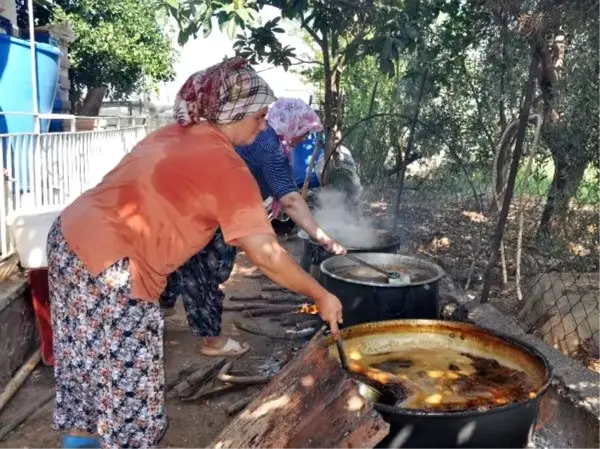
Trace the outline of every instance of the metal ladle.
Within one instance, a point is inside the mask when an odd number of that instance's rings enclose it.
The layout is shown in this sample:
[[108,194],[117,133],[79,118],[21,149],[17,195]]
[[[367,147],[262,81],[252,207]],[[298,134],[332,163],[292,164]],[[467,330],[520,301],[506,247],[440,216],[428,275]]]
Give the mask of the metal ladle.
[[[374,388],[356,379],[353,379],[358,385],[359,394],[374,403],[378,402],[381,396],[380,392]],[[349,369],[346,355],[341,334],[338,339],[335,341],[341,365],[344,370],[350,374],[353,372]]]
[[402,285],[410,283],[410,277],[400,272],[394,271],[387,271],[377,266],[371,264],[355,256],[350,254],[346,254],[345,257],[355,262],[379,273],[384,275],[386,277],[388,284],[397,285]]

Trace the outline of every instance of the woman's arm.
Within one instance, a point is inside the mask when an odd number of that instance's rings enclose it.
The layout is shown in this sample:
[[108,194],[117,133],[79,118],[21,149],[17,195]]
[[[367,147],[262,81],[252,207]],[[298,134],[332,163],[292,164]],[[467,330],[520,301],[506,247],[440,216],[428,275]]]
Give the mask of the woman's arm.
[[314,301],[323,320],[328,323],[333,334],[337,336],[339,332],[338,323],[342,323],[342,307],[338,298],[331,294],[320,285],[297,264],[277,241],[273,235],[265,234],[257,234],[240,238],[236,242],[245,252],[251,261],[255,264],[273,281],[297,293],[308,297]]
[[285,213],[316,242],[322,245],[328,251],[335,254],[345,254],[345,249],[341,244],[330,238],[324,230],[319,226],[302,195],[296,191],[288,194],[281,198],[280,202]]

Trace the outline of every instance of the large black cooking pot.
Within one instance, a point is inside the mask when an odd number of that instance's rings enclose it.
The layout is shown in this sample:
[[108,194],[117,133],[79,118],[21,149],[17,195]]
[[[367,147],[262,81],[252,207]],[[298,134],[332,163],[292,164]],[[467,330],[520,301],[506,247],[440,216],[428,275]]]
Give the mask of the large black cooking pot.
[[[334,229],[329,232],[331,237],[337,240],[346,247],[347,251],[351,253],[364,253],[368,252],[389,253],[396,253],[400,246],[400,239],[387,230],[376,230],[374,234],[376,235],[375,241],[366,241],[361,244],[355,241],[345,241],[344,237],[344,232]],[[310,239],[304,231],[300,231],[298,235],[304,241],[304,245],[301,263],[302,268],[309,273],[320,282],[323,283],[323,278],[320,272],[320,267],[321,263],[333,256],[317,243]],[[373,235],[373,231],[366,230],[365,234]]]
[[322,263],[320,269],[322,274],[324,287],[339,298],[343,305],[344,327],[362,323],[405,318],[434,319],[438,317],[438,284],[444,273],[442,268],[428,261],[415,257],[395,254],[373,253],[363,253],[356,256],[370,263],[378,266],[402,268],[411,278],[411,282],[403,285],[396,285],[349,277],[348,269],[359,269],[354,272],[370,280],[374,273],[367,267],[358,267],[356,263],[343,256],[336,256],[328,259]]
[[[524,399],[510,401],[504,405],[471,410],[435,411],[378,404],[374,407],[390,425],[390,433],[377,447],[434,448],[525,448],[534,433],[542,397],[550,384],[551,372],[548,362],[542,354],[531,346],[514,338],[465,323],[433,320],[397,320],[364,324],[345,329],[342,333],[346,354],[358,360],[366,354],[385,354],[409,349],[416,355],[431,348],[451,350],[468,353],[495,360],[505,366],[520,370],[528,374],[532,388]],[[336,346],[329,340],[330,357],[338,358]]]

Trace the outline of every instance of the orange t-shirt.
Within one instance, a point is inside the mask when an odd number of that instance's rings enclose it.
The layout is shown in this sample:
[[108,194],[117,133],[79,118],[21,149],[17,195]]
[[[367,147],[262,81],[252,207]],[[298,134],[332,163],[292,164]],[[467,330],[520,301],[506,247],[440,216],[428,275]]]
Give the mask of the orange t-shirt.
[[96,276],[120,259],[129,258],[132,278],[132,297],[156,302],[166,285],[166,277],[209,243],[217,227],[221,228],[226,242],[234,244],[237,239],[256,234],[274,234],[265,212],[258,187],[249,170],[223,134],[207,123],[186,128],[174,123],[152,133],[142,141],[95,187],[85,192],[62,212],[62,232],[69,246],[86,266],[92,275]]

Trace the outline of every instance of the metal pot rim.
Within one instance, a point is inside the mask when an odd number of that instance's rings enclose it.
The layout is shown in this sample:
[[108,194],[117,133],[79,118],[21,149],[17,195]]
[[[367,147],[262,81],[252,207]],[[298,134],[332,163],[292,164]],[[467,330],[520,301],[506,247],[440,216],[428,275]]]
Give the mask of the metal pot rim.
[[345,257],[343,256],[333,256],[320,264],[320,271],[325,275],[340,281],[352,284],[364,286],[370,286],[380,288],[403,288],[426,285],[434,283],[440,280],[445,274],[444,270],[438,265],[425,259],[419,257],[399,254],[393,254],[375,252],[364,252],[359,255],[367,256],[371,254],[383,254],[396,257],[400,259],[405,259],[415,261],[426,265],[437,273],[434,277],[423,281],[397,285],[395,284],[387,284],[365,281],[361,281],[353,279],[349,279],[329,271],[326,264],[330,264]]
[[[392,320],[377,322],[389,325],[410,323],[428,325],[433,325],[437,323],[453,324],[462,327],[468,327],[472,329],[479,330],[495,337],[502,339],[524,351],[528,352],[543,364],[546,375],[543,383],[538,389],[535,397],[518,402],[482,410],[446,411],[429,411],[421,409],[397,408],[377,403],[375,407],[390,413],[402,414],[414,416],[451,418],[452,417],[467,417],[475,415],[491,414],[498,413],[531,403],[542,396],[550,386],[553,376],[552,368],[546,356],[539,350],[529,343],[519,338],[500,331],[481,327],[470,323],[451,321],[420,319],[407,319],[403,320]],[[354,331],[363,327],[373,326],[374,323],[363,323],[346,328],[341,330],[342,338],[346,339]],[[331,336],[328,336],[325,341],[326,346],[331,345],[333,340]]]
[[[386,234],[390,238],[389,242],[382,243],[375,246],[369,247],[346,247],[347,251],[352,252],[359,252],[363,253],[370,252],[380,252],[385,249],[391,247],[395,246],[400,244],[400,238],[389,231],[382,229],[377,229],[377,233]],[[297,235],[298,237],[315,246],[321,248],[321,245],[308,236],[304,230],[300,230]]]

